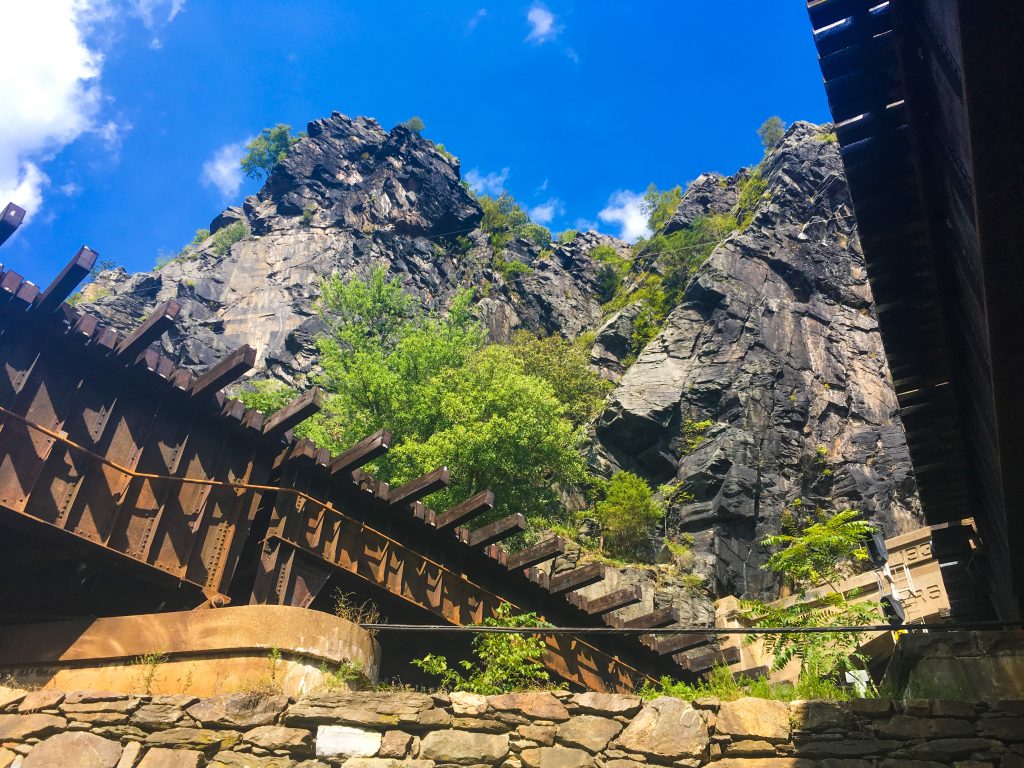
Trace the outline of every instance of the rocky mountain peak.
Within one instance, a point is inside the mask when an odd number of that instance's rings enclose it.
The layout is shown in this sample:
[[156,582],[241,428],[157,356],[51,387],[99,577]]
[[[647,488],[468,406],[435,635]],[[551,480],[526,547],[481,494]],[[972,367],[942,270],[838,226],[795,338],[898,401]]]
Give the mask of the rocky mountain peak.
[[757,169],[730,177],[702,176],[688,189],[668,227],[685,228],[701,216],[733,210],[754,198],[755,207],[699,268],[660,331],[625,372],[595,427],[598,459],[674,487],[667,522],[668,532],[691,533],[718,594],[766,594],[779,586],[761,567],[768,553],[757,543],[767,534],[779,531],[784,515],[807,520],[816,510],[859,509],[890,535],[919,526],[920,509],[897,404],[881,342],[839,154],[827,127],[797,122]]
[[[598,325],[603,311],[595,298],[597,264],[587,255],[601,244],[628,254],[627,244],[599,233],[582,233],[573,241],[544,247],[523,237],[515,238],[497,255],[480,227],[483,212],[474,194],[461,182],[458,159],[401,124],[386,132],[373,118],[350,118],[336,112],[330,117],[311,122],[303,137],[274,168],[261,191],[218,215],[210,225],[211,236],[154,270],[130,275],[120,269],[101,274],[82,296],[88,307],[127,329],[159,302],[174,296],[183,304],[177,330],[164,340],[165,351],[179,356],[185,365],[208,365],[245,342],[256,347],[260,362],[253,376],[271,375],[298,386],[315,365],[315,339],[323,327],[315,308],[321,280],[331,275],[367,275],[376,266],[383,265],[430,308],[442,311],[462,287],[478,289],[478,312],[495,340],[507,340],[517,329],[572,338]],[[234,224],[238,241],[223,239]]]
[[[194,366],[208,365],[245,342],[258,348],[257,377],[271,376],[300,387],[316,368],[316,338],[324,329],[315,309],[321,280],[333,274],[364,276],[380,264],[431,309],[443,311],[457,291],[470,286],[477,292],[476,311],[495,341],[506,341],[519,329],[571,338],[593,332],[592,363],[616,385],[591,430],[591,463],[597,471],[631,470],[663,489],[669,508],[663,533],[678,541],[692,537],[697,573],[706,577],[704,593],[660,584],[656,603],[674,605],[695,621],[709,618],[711,595],[773,595],[780,584],[760,567],[768,554],[758,542],[781,528],[783,518],[806,519],[818,509],[858,508],[889,535],[919,526],[920,511],[906,443],[880,338],[839,154],[829,127],[797,122],[756,167],[697,177],[654,238],[635,247],[593,231],[545,245],[523,233],[514,233],[495,250],[477,198],[461,183],[458,160],[402,125],[385,132],[375,120],[334,115],[314,122],[273,171],[260,193],[221,213],[211,224],[211,236],[153,271],[129,275],[123,269],[102,273],[84,293],[90,309],[127,328],[164,298],[176,297],[183,305],[177,329],[163,340],[165,351]],[[679,253],[699,249],[700,257],[687,267],[672,294],[666,289],[679,274]],[[609,268],[620,282],[608,301]]]
[[352,119],[336,112],[330,117],[308,123],[307,134],[274,169],[260,193],[246,201],[244,212],[255,235],[290,229],[288,218],[306,216],[306,226],[324,229],[340,228],[405,237],[443,237],[473,231],[483,214],[471,193],[461,184],[457,159],[402,125],[385,132],[374,119],[360,117]]

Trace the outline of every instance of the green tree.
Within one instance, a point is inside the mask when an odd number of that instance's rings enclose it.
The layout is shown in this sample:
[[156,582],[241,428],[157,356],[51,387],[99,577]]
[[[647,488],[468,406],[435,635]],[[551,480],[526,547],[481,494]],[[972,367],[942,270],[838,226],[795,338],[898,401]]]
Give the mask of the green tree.
[[648,216],[648,225],[651,231],[655,233],[659,232],[675,212],[683,196],[682,189],[678,185],[668,190],[661,191],[651,182],[644,195],[642,209]]
[[392,351],[411,320],[415,310],[415,299],[404,290],[399,279],[388,280],[386,269],[379,267],[374,269],[367,280],[354,276],[344,281],[336,275],[321,283],[321,294],[316,306],[319,314],[326,324],[335,341],[347,351],[372,350]]
[[263,177],[269,177],[274,166],[284,158],[288,149],[300,138],[291,134],[291,126],[284,124],[278,124],[272,128],[265,128],[251,141],[246,145],[247,153],[241,160],[241,166],[246,177],[257,180]]
[[784,135],[786,126],[779,116],[771,116],[758,128],[757,133],[766,152],[770,150],[780,142]]
[[414,116],[403,122],[400,124],[414,133],[418,134],[425,130],[425,125],[423,120],[418,116]]
[[528,215],[508,192],[503,192],[497,199],[484,194],[477,195],[477,200],[483,210],[481,229],[489,235],[489,241],[495,253],[500,253],[509,242],[516,237],[524,237],[542,247],[548,247],[551,242],[551,234],[549,230],[531,221]]
[[616,473],[607,481],[603,500],[595,503],[594,512],[600,526],[604,549],[614,556],[631,559],[641,555],[653,528],[662,520],[665,511],[663,503],[655,498],[651,489],[644,480],[631,472],[621,471]]
[[[838,588],[838,581],[857,563],[867,559],[866,540],[876,527],[860,519],[856,511],[846,510],[833,515],[817,510],[813,521],[800,528],[788,515],[782,533],[763,538],[762,545],[780,548],[769,557],[765,567],[782,576],[796,588],[803,590],[825,583],[833,591],[809,601],[803,598],[792,605],[773,605],[758,601],[743,601],[742,611],[755,627],[794,628],[867,625],[879,620],[878,606],[870,602],[853,602]],[[761,640],[766,650],[774,656],[773,669],[782,669],[794,658],[799,658],[801,680],[829,678],[838,681],[842,673],[864,667],[865,661],[856,651],[863,639],[864,632],[837,632],[752,635],[747,642]]]
[[509,351],[522,364],[524,373],[543,379],[552,387],[554,395],[565,406],[565,415],[576,425],[586,424],[602,406],[604,396],[612,387],[611,383],[597,375],[591,368],[589,360],[589,350],[593,340],[585,336],[571,342],[555,335],[547,336],[537,336],[525,331],[519,331],[514,336]]
[[[439,676],[442,689],[488,695],[551,687],[550,677],[541,662],[545,647],[544,639],[537,635],[510,633],[480,633],[473,640],[475,661],[464,660],[459,663],[465,674],[450,666],[446,656],[431,654],[411,662],[431,675]],[[552,626],[538,619],[535,613],[512,615],[510,604],[502,603],[495,616],[484,619],[482,626],[530,628]]]
[[558,510],[556,487],[581,481],[586,477],[579,449],[583,435],[567,416],[567,405],[560,401],[549,381],[527,372],[525,363],[507,347],[485,344],[484,328],[471,315],[471,293],[459,294],[443,317],[424,311],[379,269],[368,280],[334,278],[324,281],[320,310],[330,334],[319,340],[320,383],[329,394],[324,410],[311,420],[308,435],[319,444],[339,452],[369,433],[385,427],[393,432],[392,450],[375,464],[381,478],[397,485],[444,464],[451,469],[452,485],[431,500],[442,508],[486,487],[495,491],[497,501],[494,515],[518,512],[533,516]]

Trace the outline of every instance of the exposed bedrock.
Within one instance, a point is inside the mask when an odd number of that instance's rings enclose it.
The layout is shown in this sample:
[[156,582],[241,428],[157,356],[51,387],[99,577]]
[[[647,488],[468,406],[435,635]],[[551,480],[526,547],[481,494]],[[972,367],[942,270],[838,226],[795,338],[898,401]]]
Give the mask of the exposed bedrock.
[[[773,578],[761,569],[766,554],[756,543],[765,535],[778,531],[783,512],[852,507],[864,511],[890,535],[919,526],[920,512],[910,460],[878,328],[838,152],[816,126],[798,122],[766,160],[761,172],[769,187],[750,225],[721,244],[701,267],[663,329],[626,372],[595,427],[597,456],[615,467],[637,471],[655,483],[681,483],[688,495],[672,503],[667,519],[669,533],[695,533],[706,572],[714,576],[719,593],[755,595],[774,591]],[[710,177],[704,175],[684,198],[673,221],[691,221],[696,216],[718,212],[737,198]],[[713,424],[693,449],[693,423],[711,420]],[[704,208],[694,209],[694,188]]]

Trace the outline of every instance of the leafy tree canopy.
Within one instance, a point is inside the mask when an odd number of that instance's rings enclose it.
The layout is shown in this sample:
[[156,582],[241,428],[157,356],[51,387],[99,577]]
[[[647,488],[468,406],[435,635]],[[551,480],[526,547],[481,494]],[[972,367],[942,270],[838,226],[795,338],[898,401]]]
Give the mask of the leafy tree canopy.
[[589,352],[593,339],[585,336],[570,342],[558,336],[537,336],[525,331],[520,331],[515,334],[510,350],[512,356],[520,362],[526,374],[545,380],[552,388],[555,395],[565,407],[565,414],[575,425],[581,425],[589,421],[600,408],[605,394],[612,388],[612,383],[597,376],[590,367]]
[[397,485],[444,464],[451,469],[452,485],[431,499],[441,509],[486,487],[497,495],[494,515],[515,512],[538,516],[557,508],[556,486],[583,481],[586,471],[579,450],[583,434],[569,417],[584,399],[568,373],[549,372],[547,378],[535,374],[538,353],[528,345],[517,348],[486,344],[483,327],[471,316],[471,293],[459,294],[444,316],[427,312],[403,291],[397,280],[388,280],[383,269],[377,269],[368,279],[331,277],[323,283],[319,309],[330,333],[318,341],[321,386],[329,393],[325,409],[299,431],[332,451],[341,451],[371,432],[385,428],[393,432],[392,448],[374,467],[382,478]]
[[251,141],[246,145],[247,153],[241,160],[241,166],[246,177],[258,180],[262,177],[269,177],[271,171],[276,164],[284,159],[288,149],[295,143],[299,141],[300,136],[292,136],[291,131],[291,126],[284,124],[278,124],[272,128],[265,128]]
[[484,194],[477,195],[477,199],[483,210],[483,216],[480,227],[489,235],[490,244],[497,254],[515,237],[524,237],[542,247],[547,247],[551,242],[551,234],[548,229],[531,221],[528,215],[510,194],[503,192],[497,199]]
[[766,152],[771,149],[780,142],[784,135],[786,126],[779,116],[771,116],[764,121],[757,131],[759,137]]
[[415,115],[402,123],[401,123],[404,127],[413,132],[418,134],[425,130],[425,125],[421,117]]
[[662,229],[674,213],[682,198],[683,194],[681,187],[677,186],[668,190],[659,190],[652,182],[644,193],[643,210],[648,216],[648,225],[651,231],[657,233]]

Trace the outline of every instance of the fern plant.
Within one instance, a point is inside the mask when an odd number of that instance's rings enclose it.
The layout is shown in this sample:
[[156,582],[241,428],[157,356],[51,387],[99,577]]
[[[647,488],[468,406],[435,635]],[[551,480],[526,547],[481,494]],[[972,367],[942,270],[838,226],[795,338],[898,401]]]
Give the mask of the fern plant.
[[[815,521],[799,529],[791,516],[784,523],[783,533],[764,538],[762,544],[771,547],[781,547],[769,557],[765,567],[783,576],[795,587],[803,590],[824,582],[832,591],[809,602],[804,596],[792,606],[776,606],[757,600],[741,601],[741,611],[755,628],[793,628],[852,627],[870,625],[880,619],[879,606],[869,602],[851,602],[856,593],[843,593],[838,586],[842,574],[856,563],[867,559],[866,539],[876,530],[874,526],[860,519],[857,512],[848,509],[832,516],[818,509]],[[800,679],[840,679],[843,673],[865,668],[866,659],[855,651],[864,639],[864,632],[849,630],[837,632],[761,634],[748,636],[747,643],[761,641],[765,650],[773,656],[773,670],[781,669],[794,659],[800,659]]]

